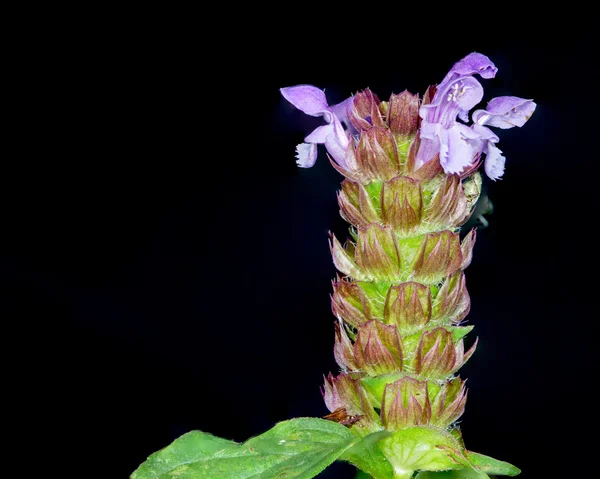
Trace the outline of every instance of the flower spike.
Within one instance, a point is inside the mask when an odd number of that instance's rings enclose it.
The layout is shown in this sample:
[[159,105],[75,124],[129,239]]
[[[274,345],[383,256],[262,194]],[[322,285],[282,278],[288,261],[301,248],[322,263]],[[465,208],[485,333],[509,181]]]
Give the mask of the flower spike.
[[[334,357],[342,372],[326,377],[322,395],[330,412],[325,418],[343,425],[359,438],[373,432],[376,437],[364,458],[353,447],[351,455],[374,479],[422,477],[416,471],[447,471],[461,469],[482,475],[494,469],[482,469],[474,463],[454,425],[465,410],[467,395],[465,381],[455,375],[476,350],[477,342],[465,353],[464,338],[474,327],[462,325],[471,307],[464,271],[472,263],[477,230],[459,231],[474,212],[482,187],[481,168],[492,181],[504,175],[506,159],[497,145],[500,139],[493,129],[522,128],[537,108],[532,100],[511,96],[494,97],[485,107],[472,111],[484,99],[484,81],[493,78],[499,70],[487,56],[473,52],[454,64],[438,85],[430,86],[421,97],[405,91],[382,102],[369,88],[330,108],[322,91],[306,84],[281,90],[284,97],[304,113],[322,118],[326,124],[317,128],[297,148],[298,166],[312,166],[317,156],[317,144],[325,144],[334,168],[345,177],[337,197],[341,216],[351,224],[351,237],[343,247],[333,234],[329,242],[334,264],[343,276],[334,280],[331,306],[335,321]],[[368,462],[385,455],[385,474]],[[508,467],[512,475],[519,469]]]

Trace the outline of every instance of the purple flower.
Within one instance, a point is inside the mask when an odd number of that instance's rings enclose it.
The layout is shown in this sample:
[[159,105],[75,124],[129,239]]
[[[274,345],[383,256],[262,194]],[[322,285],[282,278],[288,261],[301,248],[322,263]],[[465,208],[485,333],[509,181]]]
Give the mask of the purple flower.
[[417,165],[421,165],[431,160],[436,154],[440,154],[440,162],[446,173],[459,173],[474,162],[479,154],[474,147],[478,145],[478,135],[474,135],[471,129],[456,121],[457,117],[466,122],[468,121],[468,112],[483,99],[483,86],[471,75],[478,73],[484,78],[492,78],[498,70],[487,56],[477,53],[472,53],[455,64],[438,87],[431,103],[420,108],[421,124],[421,145],[416,157]]
[[498,70],[488,57],[478,53],[472,53],[455,64],[437,88],[431,103],[421,107],[419,113],[422,119],[421,128],[421,144],[416,157],[417,165],[421,165],[429,161],[439,154],[441,165],[446,173],[460,173],[474,163],[484,152],[486,156],[484,168],[488,176],[494,180],[500,178],[504,171],[505,158],[495,144],[500,140],[486,125],[505,129],[523,125],[533,113],[536,106],[533,101],[514,97],[498,97],[489,102],[486,110],[478,110],[473,113],[474,124],[470,127],[457,121],[457,117],[467,124],[469,120],[468,113],[483,98],[483,87],[472,75],[478,74],[483,78],[493,78]]
[[312,167],[315,163],[317,156],[317,144],[324,144],[331,157],[343,168],[348,168],[345,159],[345,154],[350,141],[342,125],[342,121],[349,127],[349,123],[346,110],[352,101],[352,97],[339,104],[330,107],[322,90],[310,85],[299,85],[280,89],[284,98],[301,111],[311,116],[324,118],[327,124],[317,128],[305,138],[305,143],[299,144],[296,148],[297,165],[304,168]]

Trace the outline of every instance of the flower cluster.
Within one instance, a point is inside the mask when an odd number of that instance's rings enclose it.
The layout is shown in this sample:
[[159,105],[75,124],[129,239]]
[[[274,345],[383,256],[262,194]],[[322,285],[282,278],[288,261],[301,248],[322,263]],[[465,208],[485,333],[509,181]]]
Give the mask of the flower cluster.
[[337,105],[329,106],[323,91],[313,86],[305,85],[283,88],[281,92],[285,99],[308,115],[323,117],[327,124],[317,128],[305,138],[305,142],[297,146],[297,164],[302,167],[313,167],[317,157],[317,144],[324,144],[331,158],[343,169],[349,170],[348,151],[356,147],[358,140],[356,133],[368,126],[389,128],[393,131],[398,122],[398,117],[394,117],[395,104],[406,110],[406,103],[413,103],[418,109],[420,127],[418,131],[420,143],[415,159],[417,168],[439,156],[439,161],[446,174],[460,173],[478,166],[485,153],[484,170],[491,179],[496,180],[504,174],[505,159],[497,145],[499,138],[489,127],[505,129],[524,125],[536,108],[536,104],[531,100],[508,96],[493,98],[485,109],[475,110],[471,116],[473,123],[469,126],[469,112],[483,99],[483,87],[475,78],[476,73],[484,79],[493,78],[498,70],[487,56],[473,52],[454,65],[440,84],[429,89],[422,104],[418,107],[418,100],[407,92],[393,96],[382,108],[376,96],[368,90]]

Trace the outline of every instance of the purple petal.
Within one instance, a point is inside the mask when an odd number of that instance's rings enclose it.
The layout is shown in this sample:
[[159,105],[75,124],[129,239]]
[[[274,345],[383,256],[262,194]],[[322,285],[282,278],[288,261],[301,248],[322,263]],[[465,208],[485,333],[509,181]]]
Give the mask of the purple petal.
[[493,143],[497,143],[499,140],[499,138],[493,131],[486,127],[475,123],[471,127],[481,138],[481,140],[486,140]]
[[336,140],[339,144],[345,151],[349,144],[349,140],[348,135],[345,131],[337,117],[334,117],[333,125],[335,130],[333,132]]
[[505,162],[505,158],[502,154],[502,151],[497,148],[493,144],[489,143],[487,149],[486,153],[486,157],[484,165],[484,169],[488,177],[495,181],[501,177],[504,172]]
[[436,138],[435,140],[422,138],[421,141],[420,146],[415,158],[416,167],[419,168],[424,164],[432,160],[435,156],[440,150],[440,146],[439,139]]
[[536,109],[536,105],[533,101],[516,97],[508,96],[494,98],[490,101],[485,110],[476,110],[473,114],[473,121],[481,125],[487,125],[497,127],[503,129],[507,129],[516,126],[520,127],[524,125]]
[[424,120],[421,125],[420,134],[421,139],[435,140],[438,139],[440,132],[443,128],[439,123],[430,123]]
[[359,133],[356,129],[352,124],[349,119],[348,112],[349,108],[351,108],[353,104],[354,96],[351,96],[342,102],[337,104],[330,107],[330,109],[335,115],[339,120],[340,122],[344,124],[349,132],[353,135]]
[[[304,113],[313,116],[321,116],[329,113],[329,107],[324,92],[318,88],[310,85],[300,85],[291,87],[281,88],[280,91],[284,98]],[[330,122],[329,117],[326,121]]]
[[483,78],[487,79],[495,77],[495,75],[498,69],[488,57],[479,53],[473,52],[455,64],[451,69],[442,82],[442,84],[462,76],[469,76],[474,74],[478,74]]
[[445,135],[440,135],[440,163],[447,174],[460,173],[467,167],[472,165],[479,153],[480,135],[472,129],[464,125],[457,123],[449,129],[445,131]]
[[325,143],[326,139],[330,135],[334,132],[334,123],[329,123],[331,124],[324,125],[316,128],[312,133],[305,137],[305,141],[309,143],[314,143],[321,144]]
[[337,117],[335,117],[334,122],[330,125],[333,127],[331,133],[325,138],[325,145],[328,152],[336,163],[347,169],[348,166],[345,160],[346,151],[350,142],[339,121],[337,121]]
[[315,163],[317,158],[317,145],[313,143],[304,143],[297,145],[296,150],[297,166],[304,168],[308,168],[313,167]]
[[431,124],[424,121],[421,126],[421,144],[416,156],[416,163],[418,167],[429,161],[439,152],[440,158],[440,163],[446,173],[450,174],[462,172],[465,168],[472,165],[475,159],[481,152],[482,143],[480,134],[468,126],[457,123],[448,129],[444,128],[442,124]]
[[446,128],[451,127],[456,120],[457,114],[464,120],[468,121],[468,111],[480,102],[483,97],[483,88],[479,82],[472,77],[462,77],[450,82],[446,83],[442,89],[438,89],[431,104],[422,106],[420,110],[420,114],[423,119],[433,123],[440,123]]
[[448,164],[449,150],[449,144],[448,131],[444,129],[441,129],[438,134],[440,163],[441,165],[447,173],[446,168]]
[[468,123],[469,121],[469,114],[468,116],[469,110],[460,110],[458,114],[458,118],[465,123]]
[[349,140],[341,124],[337,119],[334,115],[332,123],[317,128],[309,135],[305,139],[306,143],[325,144],[328,152],[334,160],[342,167],[347,168],[345,157],[346,150],[349,144]]
[[423,121],[420,130],[420,145],[415,158],[417,168],[430,161],[440,152],[440,148],[439,131],[442,126],[434,122],[434,124]]

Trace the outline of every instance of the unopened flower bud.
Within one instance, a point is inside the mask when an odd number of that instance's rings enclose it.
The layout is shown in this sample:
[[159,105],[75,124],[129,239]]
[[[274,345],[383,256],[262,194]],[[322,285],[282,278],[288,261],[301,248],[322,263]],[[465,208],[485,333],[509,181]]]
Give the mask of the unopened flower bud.
[[435,194],[431,203],[428,209],[427,220],[433,224],[443,225],[445,227],[453,227],[462,223],[468,214],[467,209],[467,202],[462,183],[458,175],[446,175],[444,183]]
[[348,324],[355,327],[368,321],[370,315],[367,303],[364,299],[364,294],[357,284],[339,279],[333,283],[332,310],[335,316],[341,319]]
[[345,248],[340,243],[332,233],[330,243],[330,249],[334,264],[341,273],[361,281],[372,279],[359,268],[354,260],[353,255]]
[[358,239],[355,252],[356,265],[368,275],[381,280],[393,280],[399,277],[400,271],[400,256],[398,244],[392,228],[388,226],[384,227],[376,224],[372,224],[365,228],[358,229]]
[[429,287],[415,282],[406,282],[390,287],[385,303],[384,314],[386,323],[398,325],[403,335],[407,335],[412,334],[427,324],[431,317],[431,292]]
[[407,377],[405,377],[395,382],[387,385],[385,388],[382,401],[381,416],[383,425],[389,430],[396,431],[408,427],[428,424],[431,417],[432,411],[427,389],[427,381],[420,381]]
[[393,134],[404,136],[412,135],[416,133],[419,121],[419,100],[418,95],[414,95],[406,90],[399,94],[392,94],[389,101],[388,114],[388,121],[389,127]]
[[463,340],[461,339],[454,343],[453,337],[453,333],[443,328],[439,327],[423,334],[416,352],[415,363],[415,370],[417,374],[434,379],[442,379],[453,373],[461,367],[470,357],[476,348],[476,343],[465,355]]
[[446,230],[440,232],[427,234],[417,255],[413,266],[418,280],[431,283],[435,282],[459,269],[462,263],[462,255],[459,234]]
[[473,250],[476,239],[476,229],[473,228],[465,237],[461,243],[462,260],[461,269],[463,270],[467,268],[471,263],[473,254]]
[[354,97],[353,102],[348,114],[349,119],[353,126],[358,130],[367,130],[374,126],[377,127],[385,127],[385,123],[379,109],[380,99],[368,88],[363,91],[358,93]]
[[376,127],[370,129],[362,132],[356,151],[356,158],[359,166],[363,173],[374,179],[388,180],[398,175],[400,167],[397,146],[392,134],[388,129]]
[[420,181],[406,177],[398,176],[389,181],[383,183],[382,187],[381,198],[382,217],[386,223],[394,227],[397,232],[403,235],[409,235],[421,223],[423,208],[423,201]]
[[441,387],[430,381],[430,388],[429,395],[432,399],[431,412],[432,410],[431,424],[445,428],[460,418],[464,412],[467,396],[465,383],[459,377],[445,383]]
[[345,371],[349,370],[355,372],[358,368],[355,361],[354,354],[353,345],[348,336],[345,327],[336,321],[335,326],[334,356],[339,366]]
[[371,320],[358,328],[357,338],[354,347],[354,355],[357,366],[368,374],[373,375],[385,374],[402,370],[404,353],[401,340],[398,329],[395,325],[386,325],[378,320]]
[[335,377],[330,373],[325,379],[324,386],[322,390],[324,401],[329,411],[333,413],[343,407],[346,414],[350,416],[361,416],[361,423],[372,424],[379,423],[379,418],[373,408],[368,401],[366,393],[359,379],[346,373],[343,373]]
[[364,186],[360,183],[346,180],[342,182],[342,189],[338,195],[338,201],[342,216],[350,223],[356,226],[366,226],[372,223],[381,221],[376,209]]
[[465,275],[461,270],[446,278],[435,299],[433,306],[433,312],[432,316],[434,320],[450,323],[458,323],[467,315],[470,309],[470,298],[466,286]]

